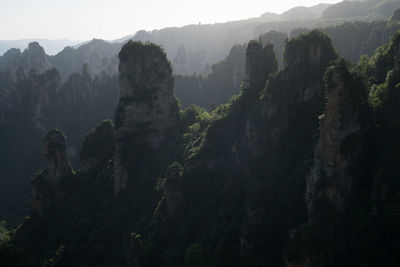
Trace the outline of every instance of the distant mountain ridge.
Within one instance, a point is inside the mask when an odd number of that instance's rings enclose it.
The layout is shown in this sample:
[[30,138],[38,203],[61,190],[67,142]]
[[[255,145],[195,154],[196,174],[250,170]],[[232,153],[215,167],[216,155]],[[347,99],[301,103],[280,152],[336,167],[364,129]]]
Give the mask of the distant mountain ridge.
[[[224,59],[235,44],[241,45],[252,39],[256,39],[261,35],[273,31],[285,33],[289,36],[291,32],[299,28],[313,29],[340,24],[344,22],[380,20],[388,20],[396,7],[400,7],[400,0],[367,0],[365,1],[345,1],[335,4],[318,4],[310,7],[298,6],[290,9],[280,15],[273,13],[265,13],[256,18],[221,23],[198,25],[188,25],[181,27],[172,27],[149,31],[142,30],[133,35],[128,35],[124,37],[110,41],[95,39],[88,41],[71,42],[61,51],[55,55],[45,57],[51,65],[59,70],[64,81],[71,73],[79,72],[83,64],[87,63],[92,73],[96,75],[103,71],[109,74],[117,72],[118,60],[116,56],[122,45],[129,40],[155,43],[161,46],[166,53],[169,60],[174,63],[176,56],[185,58],[184,62],[180,62],[178,67],[173,63],[174,72],[178,74],[202,74],[207,75],[210,66]],[[48,40],[39,41],[47,54],[51,55]],[[356,16],[349,16],[349,11],[357,8]],[[0,40],[0,52],[5,49]],[[60,50],[62,44],[61,40],[58,46]],[[17,50],[12,50],[14,55]],[[184,54],[180,54],[183,50]]]
[[83,42],[79,40],[59,39],[54,40],[50,39],[40,39],[42,38],[36,39],[33,38],[29,39],[7,40],[0,40],[0,55],[2,55],[8,50],[12,48],[18,48],[22,50],[23,50],[28,47],[28,44],[32,42],[37,42],[41,44],[44,48],[47,54],[52,55],[54,55],[61,51],[64,47],[68,46],[72,46],[80,43]]
[[103,71],[108,74],[112,74],[117,72],[118,61],[116,56],[121,48],[121,43],[112,43],[99,39],[94,39],[76,48],[70,46],[66,47],[59,53],[49,58],[50,63],[59,70],[63,79],[66,80],[71,73],[77,72],[81,69],[83,64],[87,63],[91,72],[95,75],[99,74]]

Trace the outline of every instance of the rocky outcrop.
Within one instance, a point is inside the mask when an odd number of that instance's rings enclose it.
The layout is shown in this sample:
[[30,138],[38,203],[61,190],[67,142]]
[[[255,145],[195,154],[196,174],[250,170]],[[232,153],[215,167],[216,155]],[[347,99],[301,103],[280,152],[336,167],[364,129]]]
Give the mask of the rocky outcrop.
[[362,145],[365,139],[366,127],[364,115],[366,109],[364,90],[362,86],[349,72],[344,60],[341,60],[329,70],[327,77],[328,86],[327,91],[327,103],[325,113],[321,118],[320,135],[315,151],[314,164],[310,174],[307,178],[306,201],[310,219],[313,218],[317,202],[321,199],[326,199],[340,212],[344,210],[346,206],[346,201],[349,197],[352,191],[352,187],[355,177],[359,175],[357,166],[363,157]]
[[277,69],[277,62],[275,58],[275,54],[273,51],[273,47],[270,43],[264,47],[260,42],[254,41],[250,41],[247,47],[246,52],[246,67],[245,90],[255,91],[254,90],[258,93],[263,89],[264,89],[265,83],[268,79],[270,74],[274,73]]
[[171,66],[161,48],[153,44],[145,44],[137,42],[128,42],[122,49],[119,55],[120,61],[119,69],[120,85],[120,101],[117,109],[115,122],[116,140],[116,152],[114,158],[114,191],[116,195],[127,186],[128,178],[139,172],[144,158],[156,150],[161,153],[160,148],[172,140],[176,140],[179,129],[179,111],[176,98],[173,93],[173,79]]
[[113,126],[111,121],[106,120],[85,136],[83,140],[81,152],[81,157],[82,171],[87,172],[93,169],[98,167],[102,167],[113,157],[115,148],[115,136]]
[[[343,222],[341,218],[345,215],[351,205],[350,200],[355,197],[362,186],[368,178],[365,172],[365,167],[368,156],[366,152],[368,126],[367,119],[367,108],[365,90],[358,78],[349,72],[347,64],[344,59],[337,59],[326,73],[326,96],[327,102],[324,114],[320,116],[319,138],[315,148],[313,165],[310,172],[306,178],[306,187],[305,198],[308,214],[308,222],[293,230],[288,244],[286,256],[287,266],[326,266],[326,259],[337,253],[338,245],[342,249],[343,231],[340,226]],[[341,266],[341,259],[335,259],[337,266]]]
[[287,43],[284,56],[284,66],[287,71],[299,78],[305,79],[308,78],[314,78],[324,73],[326,68],[331,60],[335,59],[337,56],[333,48],[329,37],[323,33],[317,30],[314,30],[306,34],[295,37]]
[[50,207],[56,202],[64,198],[65,194],[66,184],[68,184],[68,179],[71,179],[73,174],[66,152],[66,139],[63,133],[59,129],[54,129],[47,134],[43,145],[43,152],[46,162],[46,167],[43,172],[34,178],[31,183],[32,191],[32,208],[33,212],[39,215],[42,215],[44,211]]
[[11,70],[13,74],[19,67],[23,67],[27,70],[34,69],[38,72],[41,73],[51,68],[51,65],[45,52],[43,48],[37,42],[33,42],[28,44],[28,48],[21,53],[20,49],[13,48],[8,50],[0,59],[0,68],[7,69]]
[[43,47],[38,44],[40,43],[36,42],[33,42],[29,44],[27,49],[21,54],[23,66],[28,70],[32,68],[36,69],[39,72],[43,72],[51,68],[51,65],[45,52]]
[[249,173],[249,164],[253,158],[260,156],[260,137],[257,126],[250,114],[253,112],[259,113],[258,107],[253,110],[246,105],[246,103],[257,102],[260,95],[264,89],[268,80],[278,69],[278,65],[272,45],[268,43],[265,47],[260,41],[249,41],[246,51],[246,64],[245,75],[242,99],[238,105],[241,110],[237,110],[236,112],[240,113],[243,118],[238,126],[240,129],[241,134],[236,141],[236,150],[234,154],[236,163],[245,173]]
[[[297,197],[301,202],[302,186],[293,186],[302,180],[292,178],[302,172],[306,172],[308,166],[304,163],[305,159],[311,155],[314,142],[312,138],[318,131],[318,116],[322,113],[325,100],[322,80],[323,74],[331,60],[337,57],[328,37],[317,31],[313,31],[299,36],[288,41],[285,52],[285,68],[277,74],[270,77],[265,86],[255,95],[260,96],[258,111],[258,119],[251,117],[245,123],[246,128],[240,141],[236,147],[240,149],[238,156],[241,167],[249,177],[246,199],[246,210],[241,237],[241,254],[252,258],[257,249],[257,229],[265,229],[264,223],[271,215],[272,207],[268,208],[269,203],[279,202],[286,190],[290,190],[291,197]],[[302,209],[304,205],[291,204],[290,209]],[[282,185],[275,185],[273,191],[268,183],[272,183],[277,180]],[[254,175],[259,175],[261,169],[264,173],[263,178],[254,179]],[[261,80],[257,82],[259,88],[265,81]],[[274,190],[279,190],[279,194],[275,195]],[[268,197],[264,192],[270,192]]]

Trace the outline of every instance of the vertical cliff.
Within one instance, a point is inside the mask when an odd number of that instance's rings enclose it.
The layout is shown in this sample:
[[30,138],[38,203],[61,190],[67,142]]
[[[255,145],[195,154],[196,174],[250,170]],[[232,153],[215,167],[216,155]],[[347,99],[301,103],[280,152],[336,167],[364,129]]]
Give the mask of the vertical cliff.
[[117,109],[115,121],[116,143],[116,151],[114,157],[114,190],[116,195],[128,185],[128,179],[134,179],[141,171],[147,158],[153,153],[165,153],[169,143],[174,142],[177,138],[179,130],[179,108],[173,93],[173,79],[171,66],[161,48],[153,44],[144,44],[137,42],[128,42],[121,50],[119,54],[120,62],[119,68],[120,90],[120,100]]
[[68,180],[72,178],[72,170],[67,157],[66,148],[66,140],[64,135],[59,129],[54,129],[47,134],[43,145],[43,153],[46,163],[46,167],[42,173],[37,176],[31,181],[32,191],[32,208],[33,212],[39,215],[42,215],[44,211],[65,196],[65,185],[68,184]]
[[[347,231],[355,227],[354,222],[364,212],[362,206],[360,197],[367,198],[368,193],[369,175],[366,163],[369,158],[368,149],[368,134],[369,130],[368,119],[368,108],[366,100],[366,91],[361,81],[357,75],[349,70],[349,66],[344,59],[337,59],[328,69],[325,75],[326,103],[324,113],[319,117],[320,121],[319,137],[314,152],[313,164],[309,173],[306,178],[305,200],[307,207],[309,221],[291,232],[291,238],[287,250],[287,266],[347,266],[344,259],[350,256],[350,243],[351,237]],[[361,205],[354,209],[355,203]]]
[[339,212],[344,210],[346,206],[346,202],[351,194],[353,181],[360,175],[360,171],[362,159],[365,155],[363,153],[363,145],[367,129],[366,120],[366,101],[365,90],[360,82],[350,74],[344,60],[341,60],[330,68],[326,75],[327,89],[326,97],[327,103],[324,115],[321,117],[320,136],[315,150],[314,165],[307,179],[306,201],[310,220],[314,217],[315,206],[319,199],[327,199],[334,207]]
[[[302,201],[305,183],[301,176],[306,174],[313,151],[314,137],[318,132],[318,117],[323,111],[325,100],[322,79],[325,71],[329,65],[337,56],[328,37],[317,30],[288,40],[285,52],[285,68],[268,79],[264,89],[259,94],[257,116],[250,116],[246,123],[246,130],[240,144],[247,144],[248,149],[239,150],[238,157],[242,166],[246,166],[247,187],[245,216],[241,236],[241,252],[250,262],[256,258],[260,258],[266,266],[270,260],[278,263],[281,259],[274,254],[283,249],[283,233],[289,234],[290,229],[305,218],[306,210]],[[269,259],[264,256],[262,247],[269,250]],[[279,234],[272,229],[281,229]],[[277,211],[291,211],[290,213]],[[275,241],[266,243],[266,240]]]

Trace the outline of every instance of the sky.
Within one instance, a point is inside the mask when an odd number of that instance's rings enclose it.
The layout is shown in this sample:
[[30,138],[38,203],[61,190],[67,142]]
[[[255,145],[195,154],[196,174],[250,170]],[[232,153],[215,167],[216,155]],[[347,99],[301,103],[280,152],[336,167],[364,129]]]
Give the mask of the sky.
[[320,3],[336,3],[342,0],[280,0],[276,1],[256,0],[243,0],[239,1],[233,0],[152,0],[26,0],[0,0],[0,40],[6,40],[34,38],[83,40],[98,38],[109,40],[117,39],[127,35],[133,34],[139,30],[150,30],[201,23],[203,24],[214,23],[257,17],[266,12],[281,13],[295,6],[310,6]]

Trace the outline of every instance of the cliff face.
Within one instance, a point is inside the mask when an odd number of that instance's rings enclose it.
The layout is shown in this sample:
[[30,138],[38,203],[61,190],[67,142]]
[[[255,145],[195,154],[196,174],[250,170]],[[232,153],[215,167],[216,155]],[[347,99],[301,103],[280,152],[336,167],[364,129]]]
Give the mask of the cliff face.
[[260,42],[250,41],[247,47],[246,52],[246,63],[245,90],[250,92],[251,91],[257,91],[254,93],[258,93],[265,87],[265,83],[268,79],[270,74],[274,73],[277,69],[277,62],[275,58],[275,54],[273,51],[273,47],[270,43],[264,47]]
[[309,176],[307,178],[306,201],[310,220],[314,215],[315,206],[319,199],[327,199],[334,206],[337,211],[342,211],[346,208],[346,203],[352,191],[353,180],[357,177],[361,161],[364,156],[362,149],[366,131],[365,113],[366,107],[364,89],[361,83],[356,80],[351,75],[347,69],[346,63],[342,60],[332,67],[327,74],[327,81],[328,85],[326,98],[327,102],[325,113],[321,119],[320,136],[315,150],[314,165]]
[[43,152],[46,162],[46,167],[42,173],[34,178],[31,183],[32,189],[32,208],[33,212],[41,216],[45,210],[50,207],[56,202],[62,199],[65,195],[65,186],[68,182],[68,179],[71,179],[72,175],[72,170],[67,157],[65,137],[63,133],[59,130],[51,130],[46,136],[43,146]]
[[[318,130],[318,117],[322,112],[325,101],[322,77],[330,62],[337,57],[328,37],[317,30],[288,41],[285,52],[285,68],[274,76],[270,77],[263,90],[259,93],[258,116],[251,116],[245,123],[246,127],[241,141],[242,147],[247,149],[239,150],[238,157],[241,166],[246,166],[246,172],[249,178],[246,200],[246,212],[241,237],[241,251],[244,256],[255,257],[261,252],[257,251],[257,247],[261,246],[260,242],[261,238],[255,237],[261,234],[275,238],[271,230],[264,226],[264,222],[273,216],[277,220],[282,220],[282,225],[289,233],[290,225],[295,226],[294,221],[302,221],[304,206],[300,203],[284,203],[283,194],[290,191],[291,198],[300,202],[305,185],[304,180],[295,177],[306,172],[309,166],[308,162],[311,155],[314,142],[314,137]],[[266,203],[279,203],[280,209],[294,209],[299,211],[291,219],[286,215],[276,215],[273,207]],[[281,242],[278,237],[276,243]],[[274,193],[279,190],[279,194]],[[269,192],[268,197],[265,192]]]
[[134,172],[140,171],[140,163],[146,155],[162,148],[163,144],[176,140],[179,129],[179,111],[177,103],[173,93],[173,83],[172,70],[164,52],[157,45],[129,42],[122,49],[119,55],[120,59],[119,73],[120,81],[120,101],[117,110],[115,122],[116,139],[116,152],[114,158],[114,177],[115,181],[114,190],[116,195],[127,186],[128,178]]
[[287,250],[287,266],[345,266],[342,258],[350,257],[343,247],[356,245],[347,243],[349,238],[343,227],[352,228],[354,219],[347,218],[361,209],[361,205],[355,210],[353,201],[360,201],[360,191],[366,198],[370,176],[367,170],[366,163],[370,156],[368,152],[368,135],[369,129],[367,117],[368,111],[365,89],[359,78],[349,70],[348,66],[344,59],[338,59],[328,69],[325,75],[326,101],[325,112],[319,117],[320,121],[319,138],[315,148],[313,164],[309,173],[306,177],[305,201],[307,206],[308,216],[308,223],[303,224],[291,232],[291,236]]

